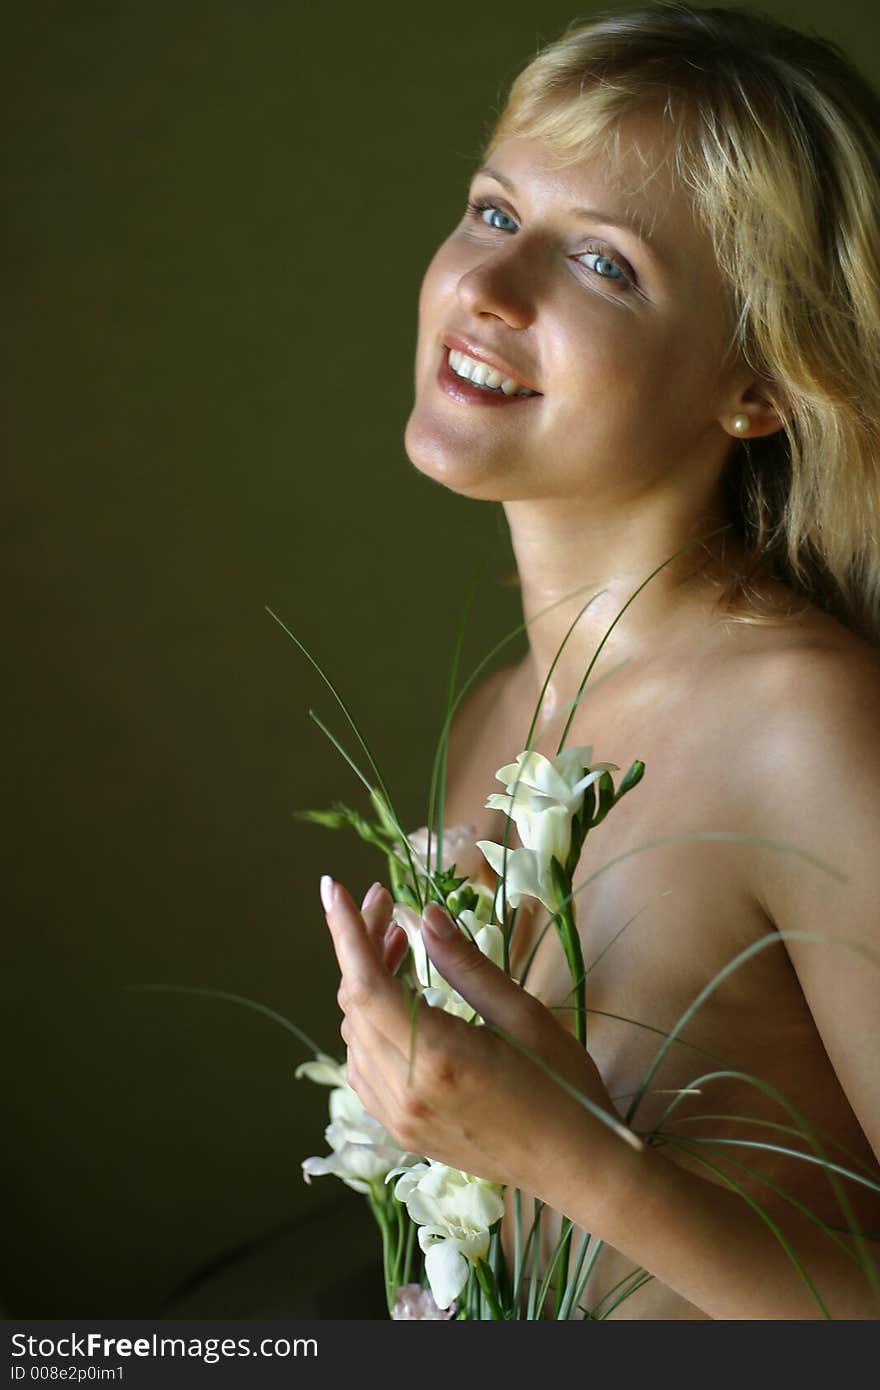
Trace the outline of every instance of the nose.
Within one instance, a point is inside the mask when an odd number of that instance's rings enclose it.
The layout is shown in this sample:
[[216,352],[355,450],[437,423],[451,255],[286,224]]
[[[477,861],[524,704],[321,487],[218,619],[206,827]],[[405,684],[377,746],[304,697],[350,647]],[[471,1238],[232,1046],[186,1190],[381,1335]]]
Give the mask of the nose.
[[474,316],[489,315],[499,318],[512,328],[526,328],[533,322],[535,315],[534,298],[530,288],[528,271],[522,257],[515,254],[513,246],[494,251],[460,276],[457,289],[460,302]]

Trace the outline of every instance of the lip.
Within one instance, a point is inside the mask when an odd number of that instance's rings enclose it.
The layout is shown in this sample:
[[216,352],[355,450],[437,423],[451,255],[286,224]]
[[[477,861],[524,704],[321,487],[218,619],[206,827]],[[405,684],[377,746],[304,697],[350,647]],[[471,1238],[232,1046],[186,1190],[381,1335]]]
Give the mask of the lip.
[[533,392],[537,395],[541,394],[533,384],[508,362],[492,350],[481,347],[475,342],[455,333],[446,333],[442,340],[445,347],[455,349],[500,371],[506,376],[514,380],[521,386]]

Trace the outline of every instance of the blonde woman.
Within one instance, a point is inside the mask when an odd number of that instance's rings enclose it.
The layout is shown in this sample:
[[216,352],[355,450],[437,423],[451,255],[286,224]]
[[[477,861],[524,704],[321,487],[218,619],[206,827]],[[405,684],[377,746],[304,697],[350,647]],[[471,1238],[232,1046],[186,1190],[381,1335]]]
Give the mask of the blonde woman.
[[[750,11],[662,5],[576,24],[535,58],[515,81],[470,184],[467,211],[428,266],[420,298],[415,401],[405,434],[409,458],[423,473],[466,497],[502,503],[511,531],[530,643],[524,660],[490,677],[462,709],[451,735],[446,824],[474,823],[477,839],[504,839],[504,815],[483,809],[497,769],[521,750],[547,670],[568,628],[585,604],[547,689],[534,747],[551,757],[586,667],[609,624],[642,580],[665,559],[698,539],[649,583],[606,642],[567,739],[624,768],[643,758],[645,780],[587,840],[575,881],[661,836],[667,843],[620,860],[578,895],[579,928],[589,971],[587,1051],[568,1031],[571,980],[554,932],[542,937],[524,990],[499,972],[432,908],[422,932],[434,965],[478,1010],[608,1111],[623,1116],[664,1034],[717,972],[753,943],[771,940],[713,990],[668,1055],[632,1125],[648,1136],[677,1093],[664,1144],[627,1145],[498,1033],[423,1007],[414,1071],[408,1073],[410,1026],[397,969],[405,944],[386,889],[374,885],[360,911],[345,888],[328,882],[324,901],[339,963],[350,1080],[367,1108],[404,1147],[537,1196],[553,1214],[544,1239],[553,1245],[562,1214],[602,1243],[580,1306],[600,1317],[628,1276],[635,1291],[610,1314],[627,1318],[871,1318],[879,1308],[865,1264],[877,1249],[880,1207],[871,1185],[848,1182],[844,1206],[824,1166],[780,1150],[815,1151],[772,1125],[793,1122],[776,1093],[809,1118],[831,1159],[869,1176],[880,1152],[880,740],[880,439],[880,103],[838,48]],[[511,962],[516,976],[548,914],[522,916]],[[722,1072],[689,1094],[695,1075]]]

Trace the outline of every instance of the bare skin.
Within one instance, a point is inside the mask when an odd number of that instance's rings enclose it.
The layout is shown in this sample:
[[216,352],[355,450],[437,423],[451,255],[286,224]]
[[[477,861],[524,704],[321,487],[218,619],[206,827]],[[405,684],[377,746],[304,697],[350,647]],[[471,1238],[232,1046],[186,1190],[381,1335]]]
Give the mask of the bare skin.
[[[577,875],[578,884],[617,856],[659,837],[712,829],[766,837],[771,829],[760,813],[761,768],[754,766],[755,731],[776,718],[774,664],[785,651],[808,668],[812,645],[821,646],[853,679],[873,664],[872,654],[830,619],[812,610],[781,628],[718,624],[712,634],[646,659],[640,671],[618,673],[582,700],[567,743],[593,743],[594,758],[627,767],[637,756],[647,763],[644,781],[588,839]],[[741,843],[685,842],[634,855],[590,883],[576,899],[586,965],[607,950],[588,978],[588,1048],[622,1114],[661,1041],[637,1023],[668,1031],[712,975],[741,951],[775,929],[762,896],[763,864],[775,852]],[[685,1032],[687,1041],[774,1085],[817,1126],[870,1165],[874,1156],[831,1065],[782,942],[759,955],[707,1001]],[[493,775],[524,743],[537,698],[529,658],[487,680],[459,715],[450,745],[446,824],[477,824],[476,837],[502,841],[506,817],[483,807],[488,789],[498,789]],[[712,1081],[677,1108],[677,1135],[786,1141],[768,1130],[733,1123],[684,1119],[702,1114],[741,1115],[790,1122],[780,1107],[743,1082]],[[733,1147],[727,1153],[757,1169],[832,1225],[845,1222],[819,1167]],[[667,1058],[637,1116],[640,1130],[656,1124],[671,1097],[659,1092],[683,1088],[716,1064],[685,1046],[677,1046]],[[526,984],[565,1024],[569,977],[561,949],[552,930],[542,939]],[[612,1312],[614,1318],[676,1319],[709,1316],[654,1278]],[[585,1292],[584,1306],[593,1309],[635,1264],[606,1246]],[[518,975],[548,917],[541,907],[520,913],[511,969]],[[781,1206],[764,1184],[730,1165],[725,1171],[772,1211]],[[866,1229],[880,1230],[880,1205],[849,1189]],[[556,753],[560,726],[532,743],[549,757]],[[545,1212],[545,1252],[555,1245],[560,1218]],[[802,860],[802,873],[822,879],[823,871]],[[513,1253],[510,1203],[504,1244]],[[666,1148],[667,1157],[688,1167],[687,1156]],[[801,846],[821,857],[823,846],[807,839]],[[718,1150],[702,1152],[724,1168]],[[617,1013],[633,1024],[602,1016]]]
[[[880,970],[849,946],[880,956],[878,897],[880,668],[875,652],[817,609],[803,608],[782,586],[764,585],[778,622],[761,627],[718,622],[714,599],[742,559],[728,534],[664,569],[627,614],[604,650],[566,743],[593,745],[595,761],[646,762],[645,780],[588,839],[575,883],[656,837],[725,831],[796,847],[833,867],[832,874],[793,854],[741,842],[686,841],[640,852],[596,877],[576,898],[588,978],[587,1053],[567,1033],[568,971],[552,933],[544,938],[522,991],[456,933],[443,939],[422,927],[431,961],[487,1021],[502,1026],[609,1113],[623,1114],[661,1040],[638,1023],[666,1033],[721,966],[775,930],[781,935],[709,998],[666,1059],[631,1123],[647,1134],[675,1092],[719,1067],[758,1075],[865,1164],[880,1154],[880,1101],[875,1046]],[[573,697],[601,635],[641,579],[684,544],[725,524],[722,481],[737,417],[746,416],[745,439],[774,433],[782,421],[749,365],[728,355],[730,315],[711,247],[664,164],[650,119],[638,119],[618,165],[594,159],[560,170],[535,141],[505,140],[471,189],[487,206],[469,214],[441,246],[426,273],[420,300],[415,402],[405,441],[413,464],[443,486],[504,505],[520,578],[530,648],[522,662],[487,681],[460,713],[451,740],[445,824],[477,824],[476,838],[503,840],[505,818],[483,808],[497,770],[522,750],[542,680],[567,628],[592,594],[553,677],[544,714],[554,720]],[[628,1269],[643,1266],[654,1278],[612,1315],[627,1318],[815,1318],[816,1307],[767,1224],[699,1160],[707,1158],[763,1205],[797,1251],[834,1317],[877,1317],[877,1303],[859,1266],[767,1181],[835,1227],[848,1225],[820,1167],[751,1148],[647,1148],[637,1154],[501,1038],[425,1006],[415,1067],[409,1068],[410,1023],[401,983],[393,977],[404,933],[388,931],[391,897],[382,891],[361,909],[342,889],[325,905],[339,965],[350,1080],[365,1106],[405,1148],[533,1194],[606,1243],[585,1296],[591,1309]],[[679,1107],[669,1128],[681,1143],[698,1137],[786,1141],[780,1132],[701,1114],[790,1122],[777,1103],[740,1080],[710,1081]],[[450,336],[539,394],[491,409],[444,378]],[[520,970],[546,918],[542,911],[520,914],[512,965]],[[847,1186],[858,1223],[880,1232],[880,1209],[866,1188]],[[539,752],[554,755],[564,719],[532,741]],[[634,216],[661,254],[656,261],[641,236],[616,224]]]

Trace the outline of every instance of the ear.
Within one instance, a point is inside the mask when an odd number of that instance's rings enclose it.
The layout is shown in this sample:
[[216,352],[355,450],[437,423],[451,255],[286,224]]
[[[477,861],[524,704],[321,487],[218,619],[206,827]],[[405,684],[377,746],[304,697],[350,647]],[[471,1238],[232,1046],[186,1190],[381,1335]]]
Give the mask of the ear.
[[[749,382],[733,392],[727,398],[725,411],[718,417],[718,422],[728,435],[735,439],[753,439],[771,435],[781,430],[786,420],[792,417],[792,409],[782,393],[771,391],[772,384],[752,377]],[[771,397],[772,393],[776,395],[776,404]]]

